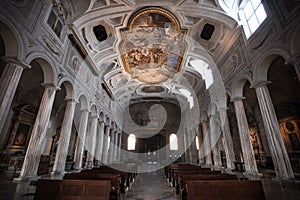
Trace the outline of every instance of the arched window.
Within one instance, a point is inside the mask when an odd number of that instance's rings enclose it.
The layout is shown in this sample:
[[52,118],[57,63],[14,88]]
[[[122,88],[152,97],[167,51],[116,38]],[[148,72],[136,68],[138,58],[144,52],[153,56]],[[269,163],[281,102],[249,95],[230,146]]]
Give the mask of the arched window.
[[169,138],[170,142],[170,150],[178,150],[178,142],[177,135],[173,133],[174,134],[171,134]]
[[197,135],[195,139],[196,141],[196,149],[199,150],[199,140]]
[[246,37],[248,38],[255,32],[265,19],[266,19],[267,15],[264,8],[263,3],[262,5],[261,0],[247,0],[242,3],[239,9],[239,17],[243,24],[243,28],[245,32]]
[[135,150],[136,138],[137,137],[133,134],[130,134],[128,138],[128,142],[127,145],[128,143],[127,149],[130,150]]

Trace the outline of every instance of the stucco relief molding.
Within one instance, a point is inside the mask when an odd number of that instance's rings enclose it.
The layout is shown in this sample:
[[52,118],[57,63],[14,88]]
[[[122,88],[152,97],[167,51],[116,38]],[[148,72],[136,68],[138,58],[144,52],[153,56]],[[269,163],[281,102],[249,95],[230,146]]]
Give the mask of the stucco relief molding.
[[60,56],[60,53],[53,43],[48,39],[47,38],[44,34],[42,37],[42,39],[46,45],[50,50],[50,51],[56,55]]

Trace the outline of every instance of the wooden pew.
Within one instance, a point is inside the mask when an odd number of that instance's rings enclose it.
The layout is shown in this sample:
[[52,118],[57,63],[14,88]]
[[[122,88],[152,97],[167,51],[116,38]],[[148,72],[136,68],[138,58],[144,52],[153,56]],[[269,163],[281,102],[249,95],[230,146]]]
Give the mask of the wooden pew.
[[120,187],[121,179],[120,174],[99,174],[83,172],[81,173],[77,173],[65,174],[63,178],[65,180],[108,180],[111,182],[110,199],[119,199],[120,193]]
[[236,175],[226,174],[179,174],[178,177],[178,185],[176,185],[176,194],[181,194],[179,195],[183,198],[181,199],[186,199],[187,194],[186,183],[187,181],[194,180],[204,181],[205,180],[238,180],[237,176]]
[[265,200],[264,192],[261,181],[247,181],[229,180],[197,181],[192,181],[188,180],[190,181],[186,181],[187,193],[187,199],[190,200],[248,200]]
[[131,181],[131,178],[129,174],[130,173],[119,171],[118,170],[104,167],[100,167],[102,168],[93,168],[92,170],[88,170],[81,172],[84,173],[102,174],[120,174],[121,178],[120,187],[120,191],[121,193],[125,193],[125,192],[130,185]]
[[80,200],[109,200],[110,198],[110,194],[111,182],[108,180],[59,180],[43,179],[39,179],[37,185],[37,187],[34,199],[37,200]]
[[172,170],[171,179],[172,180],[171,182],[173,187],[175,187],[178,183],[178,174],[221,174],[221,171],[211,171],[211,169],[209,168],[191,168],[189,169],[185,168],[183,169],[174,169]]
[[109,180],[93,181],[95,180],[63,180],[62,183],[59,199],[64,200],[109,200],[110,198],[110,189],[111,185]]
[[34,199],[37,200],[54,200],[59,198],[60,191],[62,180],[41,179],[39,179],[37,183],[36,192],[35,190],[35,195]]

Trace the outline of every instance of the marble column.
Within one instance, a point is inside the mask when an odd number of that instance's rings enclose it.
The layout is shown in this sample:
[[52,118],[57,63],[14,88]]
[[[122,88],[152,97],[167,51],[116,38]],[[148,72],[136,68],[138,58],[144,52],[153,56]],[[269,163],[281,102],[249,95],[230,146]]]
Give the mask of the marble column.
[[234,164],[235,160],[232,137],[230,131],[229,122],[227,114],[227,109],[225,108],[221,108],[219,112],[220,114],[221,126],[223,134],[224,142],[224,149],[225,151],[227,168],[229,169],[233,169],[235,168]]
[[219,141],[221,137],[220,126],[218,119],[216,115],[211,115],[210,120],[210,127],[209,131],[211,139],[211,144],[213,156],[213,161],[215,167],[218,168],[222,167],[221,156],[219,145]]
[[245,111],[242,97],[235,97],[233,100],[235,109],[238,127],[241,144],[243,159],[244,160],[246,173],[254,174],[258,174],[258,172],[256,162],[252,145],[250,136],[248,124]]
[[84,151],[84,147],[85,143],[86,135],[88,120],[89,111],[86,109],[82,110],[81,111],[80,122],[78,130],[78,139],[76,149],[75,158],[74,169],[81,170],[82,166],[82,160]]
[[295,60],[293,63],[296,74],[297,74],[298,80],[300,83],[300,60]]
[[109,125],[105,125],[105,131],[103,143],[103,151],[102,149],[103,154],[102,155],[102,159],[103,163],[107,163],[108,153],[108,140],[110,132],[110,127]]
[[212,164],[211,149],[210,140],[210,136],[208,130],[207,123],[208,122],[203,120],[201,123],[202,123],[203,137],[204,152],[205,158],[205,165],[207,166],[211,166]]
[[274,165],[275,169],[276,175],[279,179],[290,179],[294,178],[293,170],[292,169],[287,152],[280,130],[279,125],[271,98],[269,92],[267,85],[267,82],[260,82],[254,86],[257,96],[258,101],[262,116],[267,138],[268,144]]
[[115,149],[114,147],[115,143],[114,145],[115,137],[115,129],[113,128],[111,128],[110,133],[110,138],[109,149],[108,156],[109,154],[108,161],[110,163],[114,162],[113,161],[114,149]]
[[100,123],[98,127],[99,127],[98,129],[97,136],[97,140],[96,144],[97,142],[95,153],[95,157],[98,162],[101,162],[102,160],[102,152],[103,148],[104,134],[104,128],[105,124],[104,121],[100,121],[99,123]]
[[59,140],[59,142],[55,158],[55,160],[53,168],[53,173],[64,173],[65,171],[65,165],[67,157],[69,144],[71,135],[73,121],[76,102],[74,99],[70,98],[66,98],[67,103],[66,107],[63,121],[60,135]]
[[122,148],[122,130],[120,130],[119,135],[119,143],[118,147],[119,145],[118,154],[118,162],[121,162],[121,159],[122,155],[121,154],[122,150],[121,152]]
[[191,132],[192,133],[191,136],[191,141],[192,139],[191,143],[192,159],[192,163],[195,164],[197,164],[198,156],[198,154],[196,146],[196,132],[197,132],[196,128],[193,128]]
[[199,146],[198,154],[199,162],[200,165],[204,165],[205,164],[204,161],[204,154],[205,156],[204,152],[205,154],[204,150],[203,137],[203,135],[201,131],[199,126],[197,129],[198,142]]
[[11,107],[12,102],[23,71],[25,69],[31,68],[29,65],[25,64],[13,59],[5,59],[6,63],[7,63],[3,72],[0,79],[0,130],[2,130],[6,121],[7,116]]
[[113,160],[113,162],[117,162],[117,158],[118,146],[118,137],[119,135],[117,129],[115,132],[114,145]]
[[91,136],[90,141],[90,145],[91,145],[89,149],[87,161],[88,165],[88,168],[92,168],[94,166],[93,162],[95,155],[96,141],[97,127],[98,121],[97,116],[93,116],[95,115],[91,116],[91,123],[90,138]]
[[21,180],[29,178],[37,175],[38,168],[43,148],[42,148],[44,140],[45,140],[49,121],[51,113],[56,92],[57,89],[59,89],[58,87],[52,84],[44,84],[45,89],[42,97],[38,113],[34,124],[29,143],[27,149],[20,175],[19,179]]
[[186,155],[187,160],[186,161],[190,163],[192,162],[191,157],[192,159],[191,150],[190,135],[190,131],[186,129],[185,132],[186,139],[185,142],[186,140],[186,145],[187,149],[186,151],[187,157]]

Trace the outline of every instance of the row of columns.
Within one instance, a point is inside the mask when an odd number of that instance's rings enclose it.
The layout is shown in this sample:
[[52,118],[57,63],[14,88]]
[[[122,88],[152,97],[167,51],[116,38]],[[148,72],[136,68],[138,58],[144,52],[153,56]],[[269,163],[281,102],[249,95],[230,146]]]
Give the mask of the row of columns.
[[[265,129],[269,147],[277,176],[280,179],[290,179],[294,178],[293,172],[280,130],[279,125],[268,89],[267,82],[260,82],[252,86],[256,91],[258,101]],[[205,165],[219,167],[221,166],[220,151],[220,147],[222,146],[221,139],[223,136],[224,144],[224,149],[226,157],[227,169],[234,169],[235,158],[227,113],[225,108],[219,110],[221,129],[218,129],[217,118],[215,115],[210,116],[209,129],[207,120],[202,120],[201,124],[202,130],[202,142],[203,148],[200,148],[199,157],[205,157]],[[232,99],[234,105],[238,128],[242,151],[243,159],[245,166],[246,174],[255,175],[259,175],[250,136],[248,123],[243,102],[243,97],[236,97]],[[222,131],[222,137],[214,138],[219,135],[217,131]],[[212,160],[211,150],[214,158]]]
[[[55,97],[56,91],[60,89],[57,85],[50,84],[43,84],[44,90],[34,125],[32,131],[30,140],[28,145],[20,175],[18,179],[23,180],[37,175],[38,168],[40,159],[43,152],[44,145],[44,141],[46,137],[48,126]],[[30,66],[14,59],[6,59],[5,62],[7,63],[0,79],[0,130],[3,130],[11,105],[23,71],[25,69],[31,68]],[[70,140],[73,121],[76,104],[77,102],[72,98],[66,98],[67,103],[62,124],[61,132],[53,169],[53,173],[63,173],[65,170],[65,166],[68,150]],[[104,129],[105,123],[101,120],[98,126],[98,120],[96,116],[92,116],[91,131],[91,147],[88,160],[93,161],[94,157],[98,160],[102,160],[102,154],[105,150],[103,147],[105,137],[105,133]],[[89,112],[88,110],[81,110],[80,123],[78,131],[78,142],[76,147],[74,168],[81,169],[88,122]],[[111,135],[113,136],[118,133],[115,138],[117,138],[111,143],[116,145],[112,145],[113,151],[111,162],[115,162],[119,161],[121,151],[117,150],[121,143],[120,134],[117,130]]]

